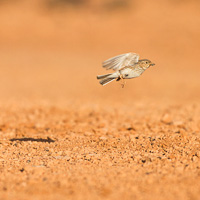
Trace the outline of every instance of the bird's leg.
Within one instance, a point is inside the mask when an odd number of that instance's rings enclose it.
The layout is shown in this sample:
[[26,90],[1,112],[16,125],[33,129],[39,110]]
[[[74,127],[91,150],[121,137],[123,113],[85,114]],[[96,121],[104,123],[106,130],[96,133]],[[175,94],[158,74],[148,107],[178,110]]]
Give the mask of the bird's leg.
[[125,82],[122,74],[120,74],[118,78],[117,77],[116,81],[122,81],[121,85],[123,89],[124,87],[124,86],[126,82]]
[[122,77],[122,84],[121,85],[123,89],[125,85],[125,83],[126,83],[124,79]]
[[122,75],[119,76],[119,77],[122,82],[121,85],[123,89],[125,84],[125,83],[124,79]]

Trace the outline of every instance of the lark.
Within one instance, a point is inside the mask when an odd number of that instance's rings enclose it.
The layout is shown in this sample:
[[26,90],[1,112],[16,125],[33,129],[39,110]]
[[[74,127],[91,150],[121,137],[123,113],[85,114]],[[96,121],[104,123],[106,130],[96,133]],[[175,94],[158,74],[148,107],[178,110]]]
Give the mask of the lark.
[[103,67],[107,69],[107,70],[111,69],[115,71],[114,73],[111,73],[103,75],[99,75],[98,74],[97,79],[101,80],[98,82],[103,86],[115,80],[118,81],[122,80],[122,87],[124,87],[125,83],[124,79],[130,79],[138,77],[147,69],[151,66],[154,66],[155,64],[151,62],[151,61],[147,59],[143,59],[139,60],[139,55],[135,53],[125,53],[127,54],[122,54],[111,58],[103,62]]

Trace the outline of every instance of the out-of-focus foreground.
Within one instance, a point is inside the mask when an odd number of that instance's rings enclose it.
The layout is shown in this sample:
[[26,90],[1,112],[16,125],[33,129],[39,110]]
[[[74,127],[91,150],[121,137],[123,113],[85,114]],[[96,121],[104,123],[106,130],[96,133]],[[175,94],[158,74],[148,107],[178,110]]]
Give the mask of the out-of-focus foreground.
[[[199,65],[200,29],[200,3],[194,0],[190,1],[168,0],[131,1],[113,0],[104,1],[80,0],[26,0],[0,0],[0,106],[1,110],[0,121],[0,199],[44,199],[44,195],[51,199],[63,199],[67,197],[73,199],[123,199],[200,199],[200,152],[200,88],[199,79],[200,69]],[[123,90],[117,81],[103,87],[96,81],[96,75],[107,73],[101,66],[102,61],[110,57],[127,52],[135,52],[140,54],[142,58],[147,58],[153,61],[156,65],[147,70],[142,76],[136,79],[128,80]]]

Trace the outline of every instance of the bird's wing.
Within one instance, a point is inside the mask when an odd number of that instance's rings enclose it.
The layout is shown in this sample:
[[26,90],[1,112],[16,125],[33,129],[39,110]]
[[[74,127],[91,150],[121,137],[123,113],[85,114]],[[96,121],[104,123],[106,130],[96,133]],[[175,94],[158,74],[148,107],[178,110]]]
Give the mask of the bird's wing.
[[139,55],[135,53],[125,53],[127,54],[122,54],[109,59],[103,62],[103,67],[107,69],[107,70],[112,69],[115,71],[119,70],[124,67],[128,66],[132,66],[136,63],[137,63],[139,59]]

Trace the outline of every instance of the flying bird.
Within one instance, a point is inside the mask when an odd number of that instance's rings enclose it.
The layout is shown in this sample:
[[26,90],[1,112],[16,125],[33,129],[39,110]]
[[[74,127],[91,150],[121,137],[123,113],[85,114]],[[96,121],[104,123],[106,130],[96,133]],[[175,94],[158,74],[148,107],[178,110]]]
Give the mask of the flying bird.
[[103,75],[99,75],[98,74],[97,79],[101,80],[98,82],[102,85],[105,85],[109,83],[114,80],[118,81],[122,80],[123,81],[122,86],[123,88],[125,83],[124,80],[125,79],[129,79],[138,77],[147,69],[151,66],[156,65],[147,59],[143,59],[139,60],[139,55],[135,53],[125,53],[127,54],[122,54],[109,59],[105,61],[104,61],[102,66],[108,70],[111,69],[115,71],[114,73],[111,73]]

